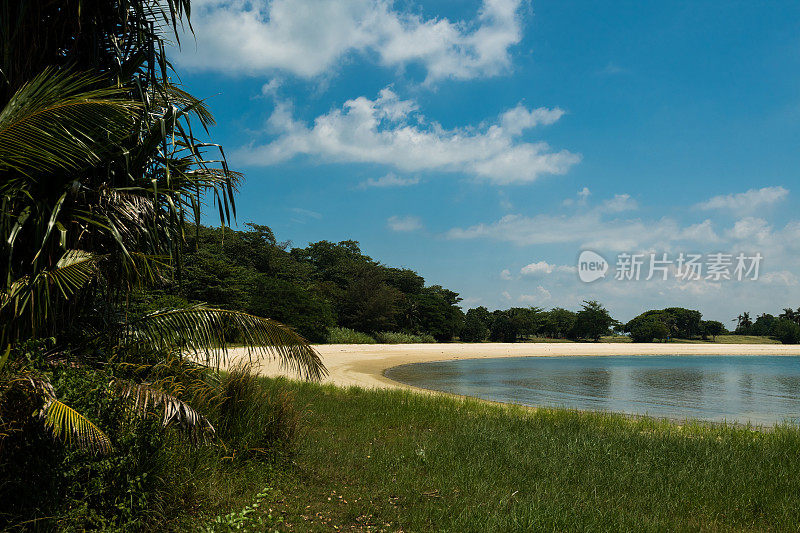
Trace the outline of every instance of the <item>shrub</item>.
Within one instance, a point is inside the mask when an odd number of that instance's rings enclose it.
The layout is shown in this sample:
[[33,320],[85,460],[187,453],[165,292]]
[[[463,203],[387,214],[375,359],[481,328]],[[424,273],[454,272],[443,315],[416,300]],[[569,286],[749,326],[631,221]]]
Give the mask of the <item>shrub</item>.
[[327,343],[332,344],[375,344],[376,340],[372,337],[364,333],[347,328],[337,327],[328,329]]
[[428,334],[417,335],[399,332],[379,332],[374,336],[378,343],[385,344],[404,344],[427,343],[435,343],[436,341],[434,337]]
[[216,429],[219,436],[229,449],[228,455],[235,457],[247,457],[271,455],[290,452],[294,445],[300,420],[300,412],[296,409],[293,395],[285,389],[280,381],[273,381],[271,387],[266,387],[265,382],[252,373],[249,365],[240,365],[222,377],[221,384],[223,399],[218,408]]

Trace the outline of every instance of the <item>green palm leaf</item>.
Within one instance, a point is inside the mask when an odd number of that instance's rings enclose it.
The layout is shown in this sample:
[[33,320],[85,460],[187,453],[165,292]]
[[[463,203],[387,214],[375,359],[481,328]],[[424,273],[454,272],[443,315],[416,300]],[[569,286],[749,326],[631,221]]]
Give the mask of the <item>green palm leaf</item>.
[[40,416],[44,422],[45,426],[52,434],[54,438],[63,440],[68,444],[76,444],[80,447],[99,453],[109,453],[112,449],[111,441],[103,432],[88,419],[78,412],[56,398],[50,398],[45,404],[41,411]]
[[20,383],[27,383],[34,393],[43,398],[44,403],[39,412],[39,418],[44,421],[45,428],[49,430],[54,438],[62,440],[69,444],[75,444],[82,448],[99,453],[109,453],[112,449],[111,441],[100,429],[84,416],[56,398],[55,390],[52,385],[46,378],[33,374],[27,374],[24,378],[19,380]]
[[63,175],[64,171],[77,171],[100,164],[109,153],[117,148],[125,138],[131,136],[140,105],[126,97],[124,89],[117,87],[100,87],[102,81],[95,76],[48,68],[17,91],[0,112],[0,170],[12,170],[22,175],[33,178],[53,172]]
[[178,345],[205,355],[205,361],[218,366],[226,360],[227,350],[226,332],[233,332],[248,348],[248,355],[265,355],[279,359],[282,366],[298,373],[307,379],[318,380],[325,376],[327,372],[318,354],[308,342],[290,328],[273,320],[259,317],[238,311],[210,308],[203,305],[199,305],[188,308],[162,310],[147,315],[129,324],[129,340],[159,350]]

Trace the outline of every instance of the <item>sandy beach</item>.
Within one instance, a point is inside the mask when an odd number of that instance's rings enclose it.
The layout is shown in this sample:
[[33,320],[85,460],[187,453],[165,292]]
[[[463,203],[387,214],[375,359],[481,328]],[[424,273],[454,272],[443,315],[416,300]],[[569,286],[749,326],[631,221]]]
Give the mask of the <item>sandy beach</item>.
[[[406,385],[391,380],[383,375],[386,369],[403,364],[460,359],[511,357],[644,355],[800,355],[800,345],[754,344],[737,344],[601,343],[518,343],[512,344],[492,343],[468,344],[455,343],[449,344],[353,345],[319,345],[315,346],[330,374],[322,382],[343,386],[358,386],[366,388],[411,388]],[[260,371],[263,375],[297,377],[281,368],[277,361],[267,361],[260,364]],[[245,348],[231,350],[232,360],[247,357]]]

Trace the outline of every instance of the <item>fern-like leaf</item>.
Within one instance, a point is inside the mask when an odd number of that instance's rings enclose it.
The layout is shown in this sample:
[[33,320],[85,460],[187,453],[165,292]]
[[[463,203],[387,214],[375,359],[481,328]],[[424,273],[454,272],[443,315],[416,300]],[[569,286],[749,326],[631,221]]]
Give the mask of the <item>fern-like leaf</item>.
[[100,429],[87,418],[66,404],[55,398],[50,398],[45,404],[41,411],[40,416],[44,422],[46,428],[50,430],[54,438],[63,440],[68,444],[76,444],[81,448],[104,454],[109,453],[112,449],[111,441]]
[[251,361],[253,355],[264,355],[278,359],[282,366],[296,372],[307,379],[318,380],[325,376],[327,372],[317,352],[305,339],[290,328],[271,319],[259,317],[238,311],[210,308],[203,305],[198,305],[187,308],[162,310],[147,315],[129,324],[128,336],[131,341],[145,345],[159,351],[175,346],[182,346],[203,355],[207,363],[219,366],[227,360],[227,347],[226,334],[235,333],[237,337],[247,347]]
[[160,406],[163,408],[162,427],[174,426],[188,433],[194,437],[204,437],[215,432],[214,427],[207,418],[185,402],[169,394],[150,383],[135,383],[120,380],[114,383],[113,387],[121,397],[132,400],[134,412],[141,416],[145,415],[149,408],[155,408]]

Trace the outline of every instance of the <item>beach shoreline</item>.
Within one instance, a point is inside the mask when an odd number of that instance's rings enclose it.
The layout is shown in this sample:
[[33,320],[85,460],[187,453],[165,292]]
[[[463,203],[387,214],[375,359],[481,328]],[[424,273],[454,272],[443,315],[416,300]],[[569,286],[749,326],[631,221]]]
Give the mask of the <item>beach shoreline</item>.
[[[355,386],[366,388],[401,388],[415,390],[419,389],[390,379],[384,374],[387,369],[405,364],[466,359],[521,357],[568,356],[659,355],[800,355],[800,345],[754,344],[713,344],[703,343],[691,344],[651,343],[559,343],[475,343],[407,344],[392,345],[388,344],[336,344],[314,345],[329,373],[321,382],[344,387]],[[261,361],[257,366],[259,374],[271,377],[283,376],[297,380],[297,375],[281,367],[278,361]],[[230,350],[230,361],[247,359],[247,351],[244,347]]]

